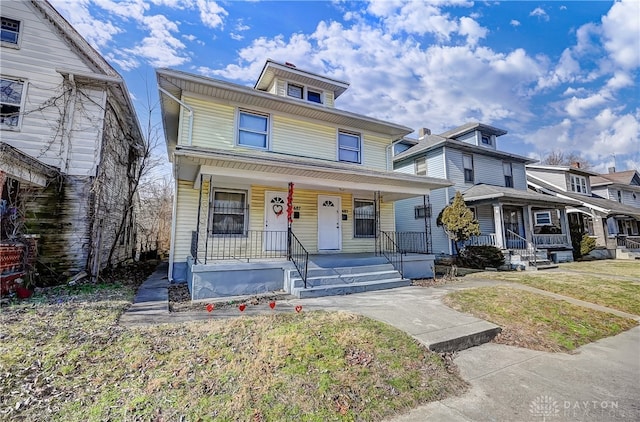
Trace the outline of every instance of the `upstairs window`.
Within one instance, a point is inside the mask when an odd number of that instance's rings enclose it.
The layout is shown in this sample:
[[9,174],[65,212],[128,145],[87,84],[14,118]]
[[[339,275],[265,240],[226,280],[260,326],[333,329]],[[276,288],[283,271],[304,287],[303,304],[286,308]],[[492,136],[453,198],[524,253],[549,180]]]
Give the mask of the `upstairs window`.
[[370,200],[364,200],[356,199],[354,202],[354,237],[358,238],[365,237],[375,237],[375,202]]
[[268,138],[269,116],[265,114],[256,113],[247,111],[239,111],[238,136],[238,145],[267,149],[268,145]]
[[322,94],[319,92],[308,90],[307,93],[307,101],[317,103],[321,104],[322,102]]
[[361,138],[359,134],[342,131],[339,131],[338,136],[338,160],[348,162],[357,163],[361,163]]
[[24,89],[24,82],[20,81],[1,78],[0,83],[0,129],[17,129],[20,127],[21,119],[21,113]]
[[12,44],[17,46],[18,45],[20,30],[20,22],[16,20],[4,17],[1,17],[1,23],[0,40],[4,43]]
[[293,84],[287,84],[287,95],[291,97],[301,99],[303,98],[303,94],[304,88],[301,86]]
[[465,183],[474,183],[474,176],[473,159],[472,155],[463,154],[463,158],[464,178]]
[[427,158],[424,157],[414,160],[415,174],[421,176],[426,176],[427,174],[427,166],[426,159]]
[[618,190],[617,193],[617,201],[620,203],[622,203],[622,191]]
[[487,135],[482,135],[481,137],[481,141],[483,145],[492,145],[491,138],[491,136]]
[[582,193],[586,194],[587,192],[586,178],[582,176],[572,175],[570,177],[570,185],[571,191],[579,193]]
[[510,163],[503,163],[503,168],[505,183],[505,187],[513,188],[513,187],[512,164]]

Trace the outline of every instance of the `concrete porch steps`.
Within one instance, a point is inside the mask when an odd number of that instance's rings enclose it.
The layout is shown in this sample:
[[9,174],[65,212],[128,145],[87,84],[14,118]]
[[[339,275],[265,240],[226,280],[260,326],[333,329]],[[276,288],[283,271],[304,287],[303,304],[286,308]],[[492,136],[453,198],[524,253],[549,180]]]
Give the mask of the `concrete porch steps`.
[[288,291],[294,296],[301,298],[307,298],[327,296],[343,295],[408,286],[411,282],[407,279],[403,279],[398,271],[390,264],[371,265],[333,268],[309,268],[307,274],[307,285],[305,289],[304,284],[297,271],[291,270],[289,274]]

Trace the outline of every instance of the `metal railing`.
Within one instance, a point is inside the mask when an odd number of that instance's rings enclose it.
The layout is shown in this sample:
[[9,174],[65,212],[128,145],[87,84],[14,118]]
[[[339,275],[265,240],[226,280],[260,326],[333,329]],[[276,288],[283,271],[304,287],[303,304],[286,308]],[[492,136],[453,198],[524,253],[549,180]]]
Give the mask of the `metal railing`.
[[198,240],[199,236],[197,231],[192,231],[191,236],[191,240],[190,251],[191,255],[194,259],[194,263],[197,264],[198,262]]
[[307,289],[307,273],[309,257],[309,254],[290,228],[288,231],[288,259],[291,260],[301,277],[304,284],[304,288]]
[[393,266],[400,274],[403,278],[403,256],[405,252],[399,248],[393,238],[392,233],[381,231],[380,234],[380,252]]
[[533,243],[538,247],[550,247],[565,246],[569,245],[566,234],[533,234]]
[[640,236],[617,235],[616,238],[617,242],[617,246],[622,247],[629,249],[640,249]]
[[252,259],[262,259],[287,258],[288,235],[286,231],[272,231],[250,230],[241,234],[223,233],[214,233],[207,237],[206,251],[204,255],[204,263],[210,260],[216,261],[225,260],[240,260],[249,262]]
[[524,238],[512,231],[508,229],[505,230],[507,248],[513,251],[521,256],[521,257],[526,259],[535,266],[537,263],[537,250],[534,245],[533,245]]
[[496,246],[496,237],[495,233],[482,233],[479,235],[471,236],[468,240],[464,242],[464,246]]
[[406,254],[406,253],[431,254],[426,232],[385,232],[397,246],[399,250]]

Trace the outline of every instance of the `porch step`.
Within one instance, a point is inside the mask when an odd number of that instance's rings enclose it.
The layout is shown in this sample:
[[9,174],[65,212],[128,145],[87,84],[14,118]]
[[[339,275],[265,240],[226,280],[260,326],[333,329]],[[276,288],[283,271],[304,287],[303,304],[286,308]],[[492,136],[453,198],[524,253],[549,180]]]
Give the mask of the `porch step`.
[[469,324],[451,327],[429,334],[428,348],[433,351],[441,353],[446,352],[453,352],[462,350],[489,342],[498,334],[502,331],[501,327],[489,322],[480,319],[479,321]]
[[402,278],[397,270],[390,264],[379,264],[362,266],[331,268],[309,268],[307,274],[307,286],[305,290],[303,281],[296,270],[290,270],[289,275],[289,290],[292,295],[301,298],[341,295],[406,286],[410,284],[410,280]]

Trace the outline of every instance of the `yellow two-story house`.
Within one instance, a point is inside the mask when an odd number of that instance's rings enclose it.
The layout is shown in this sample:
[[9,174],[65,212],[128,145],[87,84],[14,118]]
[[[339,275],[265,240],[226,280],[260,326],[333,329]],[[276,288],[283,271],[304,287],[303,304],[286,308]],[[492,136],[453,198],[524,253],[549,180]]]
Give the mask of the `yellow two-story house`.
[[407,127],[335,108],[335,101],[348,89],[348,83],[299,69],[295,65],[268,60],[253,88],[170,69],[157,70],[165,137],[176,183],[171,241],[169,278],[173,282],[188,282],[193,299],[252,294],[281,290],[301,296],[340,294],[404,285],[414,275],[427,276],[434,258],[426,246],[425,233],[395,233],[394,201],[428,194],[433,189],[450,186],[446,180],[389,171],[393,144],[414,130]]

